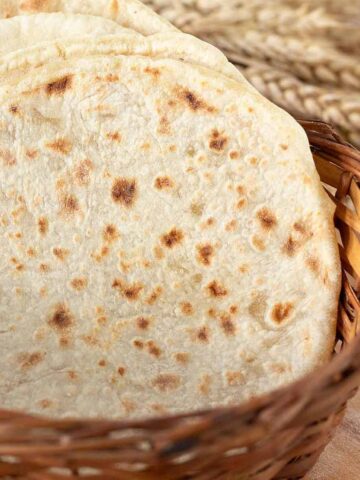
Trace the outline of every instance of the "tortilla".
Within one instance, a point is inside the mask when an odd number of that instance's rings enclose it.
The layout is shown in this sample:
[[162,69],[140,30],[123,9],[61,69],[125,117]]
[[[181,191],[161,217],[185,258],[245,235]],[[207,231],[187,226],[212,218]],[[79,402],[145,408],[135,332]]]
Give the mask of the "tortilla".
[[340,282],[340,267],[332,218],[303,129],[289,116],[246,86],[210,69],[184,61],[136,53],[94,55],[91,49],[75,56],[49,58],[14,81],[11,89],[0,90],[1,186],[0,213],[2,272],[0,279],[1,358],[0,399],[2,406],[55,416],[142,417],[238,403],[295,380],[328,360],[334,344],[337,305]]
[[0,55],[8,54],[15,51],[32,47],[39,43],[64,38],[69,38],[84,37],[85,35],[96,36],[113,34],[126,32],[130,34],[137,34],[134,30],[127,29],[112,21],[98,16],[82,15],[78,14],[74,15],[59,13],[46,14],[46,13],[29,16],[20,16],[5,20],[0,20]]
[[178,31],[175,27],[166,20],[158,15],[138,0],[1,0],[0,7],[0,18],[9,18],[20,15],[30,15],[43,12],[48,13],[60,12],[68,14],[77,14],[92,15],[106,18],[114,21],[125,27],[133,29],[144,35],[149,35],[160,32]]
[[57,59],[68,59],[76,57],[81,58],[99,55],[106,55],[110,56],[123,54],[128,55],[139,55],[164,58],[171,58],[207,67],[224,74],[233,79],[246,84],[247,88],[255,89],[246,83],[240,73],[217,48],[192,36],[181,33],[159,34],[146,37],[126,30],[122,33],[109,35],[76,37],[67,39],[40,43],[32,47],[20,49],[0,56],[0,84],[7,85],[11,91],[11,84],[26,73]]

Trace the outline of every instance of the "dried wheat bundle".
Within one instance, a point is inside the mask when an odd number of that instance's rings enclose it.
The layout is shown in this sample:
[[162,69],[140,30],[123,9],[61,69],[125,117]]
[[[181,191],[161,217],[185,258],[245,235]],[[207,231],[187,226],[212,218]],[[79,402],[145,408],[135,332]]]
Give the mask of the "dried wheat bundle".
[[280,70],[264,65],[258,65],[246,68],[239,68],[248,80],[264,95],[275,103],[289,111],[296,114],[301,114],[310,118],[320,118],[337,126],[342,130],[347,133],[347,137],[360,140],[360,96],[355,94],[340,90],[330,92],[326,89],[320,86],[309,85],[290,75]]
[[[351,22],[345,21],[344,17],[333,12],[329,12],[323,7],[319,7],[313,4],[299,2],[299,5],[288,5],[286,0],[273,0],[265,3],[259,0],[254,0],[250,3],[242,0],[230,0],[224,3],[217,0],[185,0],[181,1],[157,0],[145,0],[145,2],[163,16],[183,30],[198,35],[215,31],[221,31],[230,26],[237,26],[249,30],[266,31],[284,35],[296,35],[302,37],[310,35],[317,38],[326,38],[334,45],[346,51],[360,50],[360,32],[358,26],[352,22],[354,17],[351,17]],[[360,7],[358,14],[360,18]]]
[[236,27],[228,27],[222,31],[202,34],[201,37],[222,49],[232,61],[238,62],[240,58],[256,59],[294,74],[300,78],[313,83],[328,83],[340,87],[346,87],[360,90],[360,63],[355,61],[353,57],[341,53],[336,49],[330,47],[324,42],[313,43],[312,39],[282,36],[271,33],[240,29]]

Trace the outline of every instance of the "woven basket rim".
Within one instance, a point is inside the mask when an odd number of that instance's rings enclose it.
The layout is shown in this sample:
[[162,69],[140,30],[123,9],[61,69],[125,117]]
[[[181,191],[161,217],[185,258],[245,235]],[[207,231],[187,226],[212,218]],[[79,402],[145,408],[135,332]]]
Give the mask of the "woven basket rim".
[[[262,409],[276,400],[276,410],[281,411],[281,405],[287,405],[295,399],[303,399],[305,404],[309,395],[322,389],[327,382],[332,378],[341,367],[345,370],[351,363],[352,359],[356,357],[360,358],[360,325],[357,325],[356,335],[348,344],[344,345],[341,352],[332,355],[330,361],[313,371],[293,382],[250,400],[238,404],[226,406],[220,406],[188,412],[126,420],[122,419],[117,420],[104,418],[71,417],[63,419],[53,418],[42,415],[30,414],[26,412],[0,408],[0,420],[12,418],[22,419],[26,421],[36,420],[38,427],[42,422],[48,427],[53,427],[77,424],[90,424],[94,426],[100,425],[104,428],[119,429],[143,429],[165,425],[170,421],[174,422],[206,416],[219,421],[236,416],[243,415],[249,412]],[[336,150],[337,158],[328,158],[329,161],[352,173],[360,183],[360,151],[342,139],[330,125],[322,121],[313,121],[298,119],[298,123],[304,128],[308,136],[311,148],[314,154],[321,152],[325,157]],[[268,415],[273,416],[274,412],[270,415],[268,410],[262,419],[265,426]]]

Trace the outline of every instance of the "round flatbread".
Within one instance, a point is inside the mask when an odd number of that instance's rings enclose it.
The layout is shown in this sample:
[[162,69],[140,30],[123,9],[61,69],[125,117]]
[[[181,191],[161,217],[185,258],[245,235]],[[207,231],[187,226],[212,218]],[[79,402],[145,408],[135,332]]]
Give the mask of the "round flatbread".
[[52,59],[18,78],[10,90],[0,91],[1,184],[0,227],[2,237],[0,290],[1,352],[0,398],[2,406],[57,416],[140,417],[237,403],[295,380],[328,360],[333,349],[340,278],[339,261],[332,219],[303,129],[288,115],[240,83],[212,70],[183,61],[130,53],[126,55],[89,55]]

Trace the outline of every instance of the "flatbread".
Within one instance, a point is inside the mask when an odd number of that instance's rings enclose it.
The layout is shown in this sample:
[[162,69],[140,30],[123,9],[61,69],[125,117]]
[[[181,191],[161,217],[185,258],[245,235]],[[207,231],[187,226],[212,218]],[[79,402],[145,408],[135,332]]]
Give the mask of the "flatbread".
[[79,14],[92,15],[106,18],[114,21],[125,27],[133,29],[144,35],[149,35],[160,32],[178,31],[175,27],[166,20],[158,15],[138,0],[1,0],[0,5],[0,18],[9,18],[20,15],[30,15],[43,12],[48,13],[60,12],[70,14]]
[[95,36],[110,34],[122,33],[137,34],[134,30],[127,29],[121,26],[117,23],[102,17],[88,15],[55,13],[49,14],[44,13],[30,16],[20,16],[5,20],[0,20],[0,55],[7,54],[19,50],[35,46],[36,44],[57,39],[83,37],[86,35]]
[[[8,54],[0,55],[0,84],[7,85],[11,91],[11,84],[24,74],[57,59],[81,58],[102,55],[110,56],[123,54],[128,55],[132,54],[155,57],[175,59],[210,68],[242,83],[243,78],[239,71],[235,68],[217,48],[192,36],[181,33],[159,34],[146,37],[131,31],[126,31],[122,33],[110,35],[88,36],[60,39],[56,41],[39,43],[32,47],[20,49]],[[252,88],[246,83],[247,88]]]
[[10,90],[0,90],[0,160],[2,164],[0,227],[2,237],[0,291],[1,350],[0,399],[2,406],[55,416],[140,417],[237,403],[290,382],[328,361],[334,342],[340,271],[333,223],[304,132],[291,117],[243,85],[215,71],[180,60],[140,55],[90,55],[86,52],[73,58],[55,58],[19,77]]

